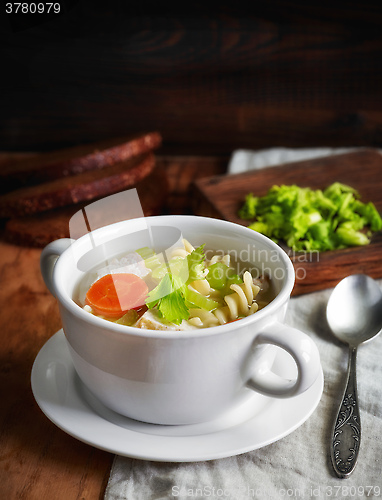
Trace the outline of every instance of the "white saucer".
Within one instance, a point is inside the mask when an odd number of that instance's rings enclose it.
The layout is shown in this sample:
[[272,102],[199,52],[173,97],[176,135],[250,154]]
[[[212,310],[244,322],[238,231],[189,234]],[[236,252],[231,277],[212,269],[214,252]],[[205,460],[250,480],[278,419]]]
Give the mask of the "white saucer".
[[[31,380],[33,394],[42,411],[56,425],[70,435],[86,443],[114,454],[153,461],[190,462],[216,459],[240,454],[263,447],[280,439],[292,432],[308,419],[319,403],[323,389],[323,371],[312,387],[302,395],[289,399],[270,399],[262,396],[260,407],[247,402],[237,410],[210,422],[195,425],[165,426],[142,423],[122,416],[108,409],[93,396],[82,383],[77,375],[73,366],[63,331],[60,330],[44,345],[37,356],[32,369]],[[286,367],[291,359],[280,350],[278,364]]]

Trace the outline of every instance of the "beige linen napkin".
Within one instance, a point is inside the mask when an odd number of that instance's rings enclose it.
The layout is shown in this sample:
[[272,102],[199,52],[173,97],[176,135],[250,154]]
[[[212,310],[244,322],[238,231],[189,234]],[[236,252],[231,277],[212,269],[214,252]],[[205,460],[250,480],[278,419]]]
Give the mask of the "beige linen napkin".
[[[332,426],[344,388],[347,366],[347,348],[332,338],[325,319],[325,307],[332,290],[325,290],[291,299],[286,318],[286,323],[303,331],[313,338],[319,348],[324,375],[324,391],[317,409],[305,423],[286,437],[266,447],[234,457],[195,463],[159,463],[116,456],[112,468],[104,500],[147,500],[220,498],[231,500],[269,499],[274,500],[286,498],[301,499],[362,499],[382,497],[382,336],[359,348],[357,364],[359,403],[361,408],[362,438],[358,463],[352,475],[346,480],[337,479],[333,472],[329,457],[329,445]],[[278,149],[255,153],[247,151],[238,151],[233,154],[229,170],[233,172],[312,157],[344,152],[344,149],[326,149],[306,150],[304,158],[301,151]],[[379,283],[382,289],[382,279]]]

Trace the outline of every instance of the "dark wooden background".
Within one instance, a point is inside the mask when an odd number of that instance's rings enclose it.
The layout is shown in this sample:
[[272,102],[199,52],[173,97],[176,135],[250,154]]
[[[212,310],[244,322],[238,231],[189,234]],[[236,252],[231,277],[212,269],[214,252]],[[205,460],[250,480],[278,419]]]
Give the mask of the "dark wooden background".
[[[143,130],[159,130],[163,136],[163,146],[158,155],[158,171],[166,173],[169,183],[166,209],[168,213],[191,213],[191,180],[225,172],[229,155],[236,148],[336,146],[382,146],[382,1],[279,1],[269,0],[248,2],[243,0],[212,2],[179,1],[176,8],[168,7],[166,1],[126,0],[59,0],[62,6],[62,16],[4,16],[4,1],[0,8],[0,166],[27,151],[42,151],[133,134]],[[65,434],[46,419],[33,400],[30,388],[30,374],[33,361],[41,347],[61,326],[56,300],[47,291],[39,271],[40,249],[11,245],[0,239],[0,274],[6,286],[0,287],[0,429],[0,497],[8,499],[49,500],[102,499],[114,455],[90,447]]]
[[263,148],[273,146],[306,147],[320,145],[382,146],[382,3],[367,1],[316,2],[298,1],[253,1],[250,6],[242,0],[214,2],[180,2],[177,8],[169,8],[165,2],[127,1],[61,0],[63,14],[41,22],[35,17],[1,16],[1,75],[0,151],[45,150],[125,135],[143,130],[160,130],[164,139],[163,152],[182,154],[227,154],[237,147]]

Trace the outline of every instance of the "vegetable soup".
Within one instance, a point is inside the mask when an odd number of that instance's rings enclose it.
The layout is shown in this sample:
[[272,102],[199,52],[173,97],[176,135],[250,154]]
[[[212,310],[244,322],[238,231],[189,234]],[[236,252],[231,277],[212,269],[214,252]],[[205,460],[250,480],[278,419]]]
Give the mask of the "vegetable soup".
[[126,254],[112,260],[108,264],[87,273],[77,288],[75,300],[85,311],[109,321],[128,326],[154,330],[190,330],[221,325],[252,315],[272,301],[275,295],[272,281],[268,275],[261,275],[253,265],[237,261],[228,253],[221,253],[211,250],[205,250],[205,245],[194,248],[188,240],[183,239],[183,245],[170,250],[166,258],[147,247]]

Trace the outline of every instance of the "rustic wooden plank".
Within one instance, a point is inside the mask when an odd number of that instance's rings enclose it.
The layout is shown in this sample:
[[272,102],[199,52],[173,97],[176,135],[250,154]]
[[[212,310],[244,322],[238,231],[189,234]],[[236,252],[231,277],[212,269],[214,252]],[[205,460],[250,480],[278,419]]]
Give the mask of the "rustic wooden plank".
[[1,128],[0,147],[15,149],[47,149],[101,140],[149,128],[163,132],[164,147],[194,154],[198,152],[227,153],[238,147],[333,145],[381,145],[382,115],[382,99],[380,89],[382,85],[382,11],[374,2],[323,4],[284,0],[256,3],[251,6],[222,0],[219,5],[193,4],[172,9],[164,6],[134,7],[131,2],[102,6],[102,14],[95,5],[69,11],[66,17],[28,29],[2,35],[1,53],[4,76],[2,86],[4,99],[0,121]]
[[167,179],[169,187],[169,194],[165,210],[169,214],[192,214],[193,198],[192,183],[197,179],[216,175],[220,175],[226,172],[229,159],[227,156],[217,156],[219,157],[209,156],[205,157],[201,156],[157,156],[157,168]]
[[23,248],[0,242],[0,273],[2,285],[0,289],[0,392],[0,497],[10,499],[45,500],[69,500],[81,498],[102,498],[112,461],[113,455],[84,444],[69,436],[52,424],[42,413],[34,400],[30,385],[30,375],[33,362],[42,345],[61,327],[57,303],[47,290],[41,278],[39,267],[40,250]]
[[[273,184],[296,184],[303,187],[323,188],[336,181],[351,185],[357,189],[363,201],[373,201],[381,214],[382,210],[382,156],[375,150],[365,150],[346,154],[298,162],[230,176],[218,176],[197,180],[195,184],[194,210],[197,214],[222,218],[243,225],[248,225],[248,221],[241,220],[238,215],[238,211],[244,201],[245,195],[251,192],[259,196],[264,196]],[[371,244],[365,247],[359,247],[322,253],[298,254],[286,248],[294,264],[296,272],[296,284],[292,294],[296,295],[334,286],[341,279],[349,274],[360,272],[376,278],[382,277],[381,257],[382,253],[382,235],[380,231],[372,237]]]

